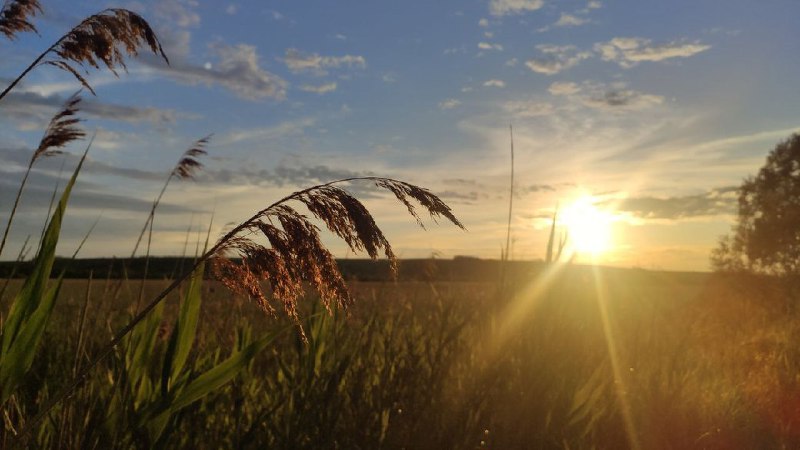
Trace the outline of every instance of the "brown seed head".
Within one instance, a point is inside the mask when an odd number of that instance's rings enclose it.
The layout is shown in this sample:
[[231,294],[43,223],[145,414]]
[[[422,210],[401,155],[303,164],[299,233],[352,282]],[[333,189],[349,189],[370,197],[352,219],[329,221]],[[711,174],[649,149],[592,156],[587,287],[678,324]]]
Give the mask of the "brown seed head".
[[195,174],[198,170],[202,169],[203,165],[198,158],[207,154],[207,152],[205,148],[213,135],[209,135],[195,142],[189,149],[185,151],[181,158],[172,171],[172,175],[180,179],[193,179]]
[[[348,192],[333,184],[356,179],[347,179],[312,187],[292,194],[259,212],[250,219],[234,228],[217,243],[212,267],[216,277],[235,292],[251,297],[267,312],[275,311],[261,285],[261,280],[269,282],[272,291],[270,297],[281,302],[285,313],[299,324],[295,303],[305,294],[304,285],[309,284],[315,289],[329,312],[333,307],[346,308],[353,302],[331,252],[322,243],[319,229],[310,219],[287,204],[291,200],[299,201],[332,232],[345,241],[352,250],[365,252],[372,258],[377,258],[381,249],[396,271],[395,256],[389,243],[365,206]],[[411,199],[419,203],[433,218],[444,217],[463,229],[463,225],[457,220],[448,206],[429,191],[407,183],[384,178],[366,177],[379,187],[389,190],[408,208],[410,213],[421,223]],[[240,258],[240,262],[234,262],[231,258]]]
[[79,109],[79,104],[81,100],[79,93],[75,93],[66,101],[62,109],[52,118],[38,147],[32,157],[32,162],[41,157],[45,157],[54,156],[63,153],[60,149],[75,140],[81,139],[85,136],[85,132],[77,126],[81,120],[76,115]]
[[36,28],[28,19],[39,13],[43,12],[38,0],[6,0],[0,12],[0,32],[10,39],[14,39],[17,32],[37,32]]
[[71,73],[85,87],[94,94],[93,90],[85,78],[81,75],[73,64],[84,69],[87,65],[98,69],[103,65],[117,76],[117,67],[126,70],[125,56],[133,57],[138,55],[141,48],[146,47],[169,63],[160,42],[150,26],[140,15],[125,9],[107,9],[85,19],[58,41],[51,50],[57,58],[44,61],[43,64],[49,64]]

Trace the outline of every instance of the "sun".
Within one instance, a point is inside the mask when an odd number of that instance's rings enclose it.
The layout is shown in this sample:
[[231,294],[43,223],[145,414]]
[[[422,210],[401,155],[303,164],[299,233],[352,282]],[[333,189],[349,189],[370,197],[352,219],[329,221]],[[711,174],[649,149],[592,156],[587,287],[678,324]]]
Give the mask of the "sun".
[[582,196],[561,210],[559,222],[566,228],[568,247],[577,253],[597,256],[610,250],[612,246],[612,224],[614,216],[610,212],[599,209],[595,206],[596,200],[590,196]]

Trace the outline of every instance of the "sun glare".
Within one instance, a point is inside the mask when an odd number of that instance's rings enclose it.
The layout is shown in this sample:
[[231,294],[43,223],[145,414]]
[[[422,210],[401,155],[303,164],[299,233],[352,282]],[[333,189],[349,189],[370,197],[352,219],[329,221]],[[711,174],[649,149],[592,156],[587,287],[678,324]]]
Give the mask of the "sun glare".
[[612,245],[612,226],[613,216],[610,212],[599,209],[595,206],[595,200],[589,196],[583,196],[561,210],[559,214],[561,223],[566,229],[568,247],[578,254],[589,254],[596,256],[608,251]]

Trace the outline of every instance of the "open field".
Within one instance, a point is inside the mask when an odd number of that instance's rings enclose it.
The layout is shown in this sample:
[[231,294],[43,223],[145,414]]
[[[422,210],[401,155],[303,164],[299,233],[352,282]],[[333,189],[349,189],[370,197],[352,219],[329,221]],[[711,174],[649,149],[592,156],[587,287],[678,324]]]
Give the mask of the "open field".
[[[495,282],[356,282],[351,285],[357,300],[349,315],[322,313],[312,298],[301,302],[301,318],[308,341],[305,345],[288,319],[268,317],[249,302],[234,298],[217,284],[205,283],[198,336],[188,364],[196,372],[225,356],[240,334],[257,336],[278,330],[281,335],[265,349],[231,383],[175,414],[158,444],[164,448],[500,448],[504,449],[555,448],[794,448],[800,445],[800,352],[796,349],[800,328],[794,308],[762,280],[725,279],[720,276],[615,269],[594,271],[590,267],[554,266],[501,292]],[[116,300],[112,294],[116,281],[67,280],[33,371],[13,403],[24,418],[66,381],[64,376],[102,344],[126,321],[139,290],[139,281],[125,281]],[[119,352],[97,370],[76,395],[54,410],[37,437],[40,448],[124,448],[149,445],[132,402],[130,411],[107,416],[115,389],[126,381],[118,376],[125,357]],[[158,356],[176,312],[177,298],[169,299],[150,354]],[[84,345],[77,351],[82,304],[88,297]],[[145,299],[163,287],[167,281],[147,281]],[[155,357],[147,363],[150,371],[158,373],[160,361]]]

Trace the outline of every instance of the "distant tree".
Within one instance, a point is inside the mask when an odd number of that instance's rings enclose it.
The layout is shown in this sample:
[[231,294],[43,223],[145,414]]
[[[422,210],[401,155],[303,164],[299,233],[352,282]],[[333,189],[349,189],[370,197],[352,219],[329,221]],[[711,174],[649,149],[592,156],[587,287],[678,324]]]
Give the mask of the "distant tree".
[[719,271],[749,272],[775,275],[794,281],[800,280],[800,134],[794,134],[778,144],[769,154],[765,165],[761,168],[756,176],[747,178],[740,187],[738,202],[738,217],[731,234],[722,238],[718,246],[712,253],[712,266]]

